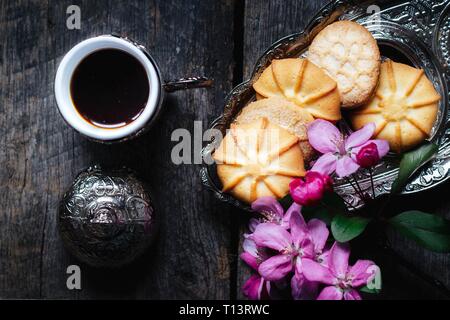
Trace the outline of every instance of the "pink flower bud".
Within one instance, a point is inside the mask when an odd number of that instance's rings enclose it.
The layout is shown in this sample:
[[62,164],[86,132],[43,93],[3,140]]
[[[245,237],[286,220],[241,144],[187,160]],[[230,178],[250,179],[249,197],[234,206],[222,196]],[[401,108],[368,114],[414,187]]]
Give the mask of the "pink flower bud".
[[310,206],[318,203],[322,198],[327,191],[331,191],[332,187],[332,180],[328,175],[313,171],[309,171],[306,175],[304,180],[298,179],[293,180],[290,184],[290,192],[291,196],[295,202],[301,205],[306,206]]
[[380,159],[379,152],[376,144],[372,142],[362,147],[358,152],[356,156],[356,160],[359,165],[363,168],[369,168],[374,166],[379,163]]

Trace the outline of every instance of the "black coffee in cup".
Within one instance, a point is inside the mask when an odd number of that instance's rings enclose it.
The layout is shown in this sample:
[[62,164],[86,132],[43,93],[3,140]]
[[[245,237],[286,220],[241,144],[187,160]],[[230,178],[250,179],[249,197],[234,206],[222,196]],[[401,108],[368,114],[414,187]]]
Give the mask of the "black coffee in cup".
[[86,56],[77,66],[72,76],[70,86],[71,98],[76,109],[86,121],[100,128],[117,128],[125,126],[138,118],[145,108],[150,95],[149,80],[145,68],[135,57],[124,51],[117,49],[101,49]]

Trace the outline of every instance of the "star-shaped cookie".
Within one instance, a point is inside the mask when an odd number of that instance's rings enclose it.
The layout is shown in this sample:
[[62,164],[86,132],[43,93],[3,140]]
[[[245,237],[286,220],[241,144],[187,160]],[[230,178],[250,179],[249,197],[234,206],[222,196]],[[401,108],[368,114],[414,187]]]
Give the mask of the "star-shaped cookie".
[[217,173],[222,183],[224,192],[229,192],[242,201],[250,203],[263,196],[271,196],[277,198],[283,198],[289,191],[289,184],[293,178],[304,176],[305,172],[302,153],[298,143],[298,138],[284,129],[271,123],[264,117],[252,123],[243,125],[233,125],[213,155],[217,165]]
[[359,129],[369,122],[375,123],[376,127],[375,137],[379,139],[384,139],[389,142],[391,150],[399,153],[412,148],[429,137],[438,113],[438,104],[441,98],[431,82],[426,76],[423,70],[414,68],[407,65],[387,60],[381,66],[380,82],[375,97],[365,106],[352,112],[349,117],[355,130]]

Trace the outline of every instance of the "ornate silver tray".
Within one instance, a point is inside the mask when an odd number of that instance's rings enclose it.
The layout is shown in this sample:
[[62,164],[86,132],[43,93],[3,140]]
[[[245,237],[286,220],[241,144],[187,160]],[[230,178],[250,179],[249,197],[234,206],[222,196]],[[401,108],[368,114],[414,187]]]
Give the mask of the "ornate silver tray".
[[[359,1],[342,0],[331,2],[320,10],[303,31],[283,38],[272,45],[257,62],[251,78],[234,88],[226,98],[224,113],[211,124],[211,128],[219,129],[223,135],[243,107],[256,98],[252,86],[253,80],[258,78],[260,73],[269,65],[272,59],[304,56],[307,52],[308,46],[317,33],[329,24],[337,20],[354,20],[368,28],[378,41],[383,57],[410,64],[423,69],[431,80],[442,97],[439,108],[439,114],[430,139],[439,145],[438,155],[432,162],[420,170],[403,191],[404,194],[418,192],[434,187],[447,180],[450,176],[450,118],[447,111],[449,102],[448,91],[450,76],[450,0],[372,1]],[[392,184],[398,172],[399,157],[391,153],[375,168],[374,175],[375,192],[377,196],[389,192]],[[214,164],[204,164],[200,171],[203,184],[215,194],[217,198],[249,211],[248,206],[221,191]],[[335,179],[335,190],[350,204],[355,207],[361,207],[363,203],[350,184],[343,180]],[[213,141],[204,148],[202,152],[204,163],[212,163],[211,156],[219,141]],[[370,179],[368,173],[360,171],[358,177],[362,190],[370,189]]]

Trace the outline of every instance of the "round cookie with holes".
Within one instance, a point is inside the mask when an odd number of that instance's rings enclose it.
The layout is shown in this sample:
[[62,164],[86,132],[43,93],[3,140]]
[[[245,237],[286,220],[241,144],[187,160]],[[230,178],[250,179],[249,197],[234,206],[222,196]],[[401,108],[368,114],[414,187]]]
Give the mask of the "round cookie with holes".
[[339,21],[329,25],[320,32],[314,39],[309,48],[308,59],[323,69],[337,82],[339,91],[341,95],[342,105],[343,108],[354,108],[363,105],[369,101],[376,89],[379,80],[380,64],[380,52],[376,41],[367,29],[355,22],[351,21]]
[[438,110],[438,104],[441,98],[431,82],[426,76],[423,70],[406,65],[388,60],[381,64],[380,82],[375,97],[366,105],[350,113],[350,120],[355,130],[359,129],[368,123],[376,124],[375,138],[389,141],[391,150],[400,153],[412,148],[428,138],[436,121]]

